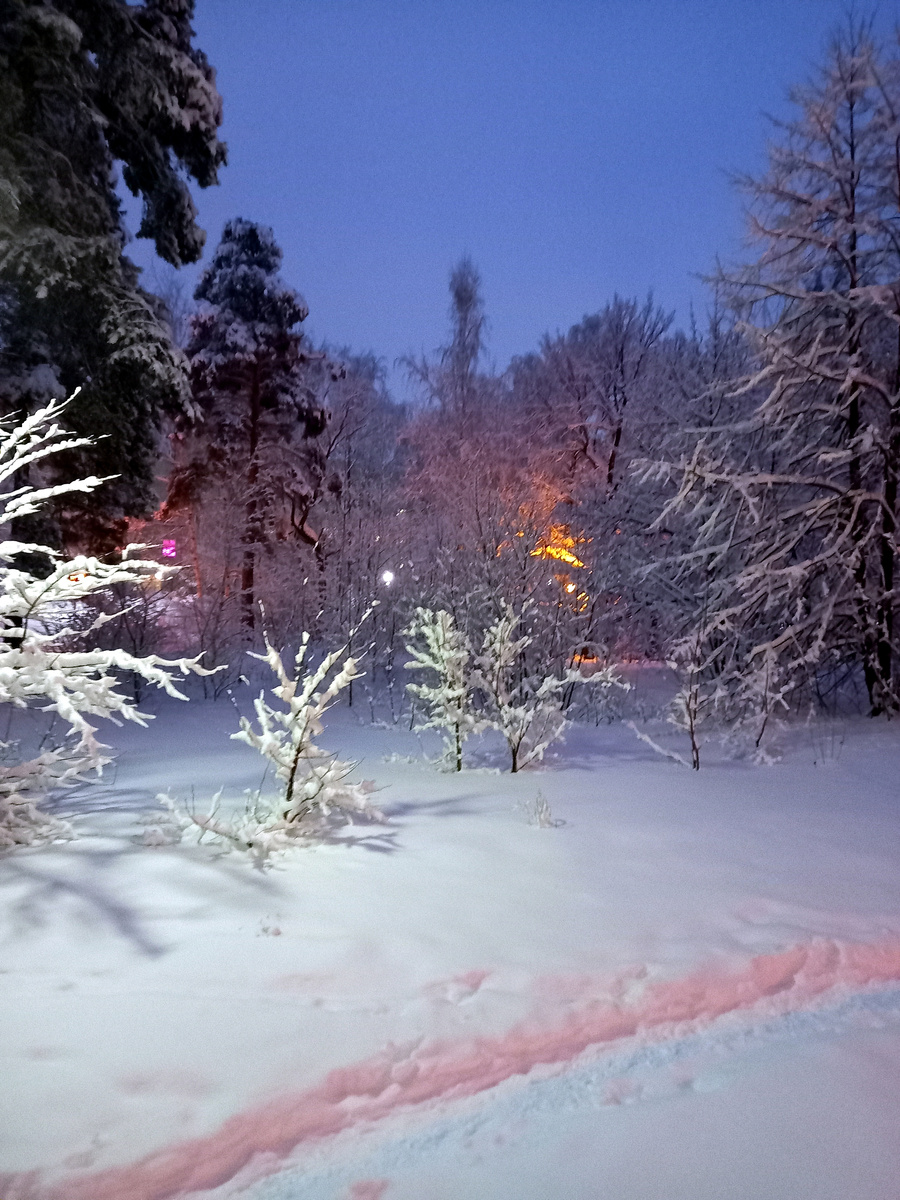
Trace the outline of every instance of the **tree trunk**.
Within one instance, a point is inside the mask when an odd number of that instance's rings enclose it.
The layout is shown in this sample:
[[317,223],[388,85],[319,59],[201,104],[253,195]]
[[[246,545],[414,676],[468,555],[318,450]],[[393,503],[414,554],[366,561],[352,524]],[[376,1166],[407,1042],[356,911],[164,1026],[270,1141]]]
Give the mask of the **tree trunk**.
[[258,369],[254,367],[251,378],[250,399],[249,458],[246,480],[247,484],[243,557],[241,575],[241,623],[249,632],[255,628],[255,567],[257,542],[258,504],[257,490],[259,469],[257,457],[260,415],[260,390]]
[[[877,655],[882,693],[881,702],[883,710],[889,713],[900,707],[894,682],[895,658],[893,642],[895,622],[894,618],[895,608],[894,588],[896,576],[896,553],[898,478],[900,471],[900,407],[896,404],[890,411],[888,443],[884,474],[884,500],[881,519],[880,548],[881,591],[877,615],[878,646]],[[897,369],[894,382],[895,396],[900,392],[900,346],[898,346]]]

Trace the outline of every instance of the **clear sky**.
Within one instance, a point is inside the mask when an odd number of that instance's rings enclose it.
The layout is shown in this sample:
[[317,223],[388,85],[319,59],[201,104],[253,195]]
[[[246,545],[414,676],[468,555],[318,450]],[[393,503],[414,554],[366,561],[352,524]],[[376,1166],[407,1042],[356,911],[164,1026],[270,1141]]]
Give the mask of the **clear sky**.
[[[788,115],[787,89],[806,78],[849,6],[843,0],[197,0],[196,39],[217,69],[230,156],[220,187],[195,193],[211,251],[227,218],[237,215],[272,225],[285,253],[284,278],[304,294],[311,310],[307,326],[313,337],[382,356],[398,386],[397,356],[432,351],[446,337],[449,269],[466,252],[481,272],[489,325],[489,353],[496,366],[537,347],[542,333],[567,328],[617,293],[644,297],[649,289],[684,324],[692,303],[702,311],[707,293],[696,276],[741,253],[742,205],[728,182],[728,172],[760,170],[769,129],[763,114]],[[890,31],[900,19],[900,0],[880,0],[876,25]],[[151,258],[139,242],[130,251],[143,264]]]

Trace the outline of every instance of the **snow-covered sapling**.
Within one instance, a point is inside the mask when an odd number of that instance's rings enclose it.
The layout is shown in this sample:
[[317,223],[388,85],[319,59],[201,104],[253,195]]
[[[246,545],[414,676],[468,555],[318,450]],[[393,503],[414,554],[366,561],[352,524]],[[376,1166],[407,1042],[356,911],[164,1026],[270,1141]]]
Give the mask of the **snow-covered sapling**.
[[425,670],[433,673],[433,682],[407,684],[407,690],[423,704],[425,716],[415,727],[420,730],[433,728],[444,732],[444,761],[456,771],[462,771],[463,744],[468,736],[483,727],[472,707],[469,667],[471,652],[466,634],[457,628],[452,615],[446,611],[418,607],[412,622],[403,634],[410,640],[405,646],[412,659],[406,663],[406,670]]
[[543,758],[548,747],[560,737],[567,723],[563,710],[564,692],[570,684],[578,682],[600,687],[625,686],[611,667],[595,672],[588,680],[576,669],[570,669],[561,678],[527,671],[523,659],[524,650],[534,641],[530,635],[515,636],[527,606],[519,614],[505,601],[499,616],[485,633],[481,653],[476,659],[472,682],[482,690],[486,703],[485,713],[489,724],[502,733],[510,750],[512,772]]
[[687,734],[691,749],[691,767],[695,770],[700,770],[700,729],[714,709],[715,689],[704,685],[699,657],[699,645],[689,644],[681,649],[680,656],[670,661],[670,668],[680,675],[682,685],[671,701],[666,719],[669,724]]
[[255,748],[273,768],[278,787],[269,793],[259,790],[251,794],[244,812],[229,820],[219,816],[219,793],[208,815],[186,814],[165,796],[160,797],[184,829],[193,826],[216,837],[227,846],[250,851],[260,862],[273,852],[295,845],[320,831],[322,820],[334,812],[348,818],[358,814],[372,820],[384,820],[383,814],[371,804],[372,782],[350,783],[347,778],[356,767],[317,745],[315,740],[323,731],[322,718],[344,688],[362,675],[356,658],[346,655],[347,645],[326,655],[316,669],[308,670],[310,635],[304,631],[294,662],[294,676],[289,675],[280,652],[266,639],[266,654],[255,656],[269,665],[278,682],[271,692],[281,702],[278,708],[269,703],[262,692],[254,703],[257,723],[241,716],[240,730],[231,737]]
[[[203,672],[198,659],[166,660],[154,655],[139,657],[120,649],[83,649],[79,644],[116,614],[103,614],[85,628],[75,629],[68,624],[79,601],[116,584],[147,582],[174,569],[131,556],[143,547],[128,546],[120,562],[111,564],[83,555],[67,561],[51,547],[5,539],[0,544],[0,703],[55,712],[64,722],[68,732],[59,744],[25,760],[15,742],[2,745],[6,761],[0,764],[0,847],[7,848],[67,835],[67,827],[39,810],[38,803],[52,789],[83,780],[87,772],[100,773],[111,758],[89,718],[125,719],[146,725],[147,718],[119,688],[119,673],[132,672],[171,695],[186,700],[174,684],[187,672]],[[56,422],[70,401],[53,401],[19,422],[0,420],[0,488],[12,486],[0,496],[0,525],[7,528],[14,519],[37,511],[47,500],[74,492],[91,492],[103,481],[93,476],[46,488],[16,484],[16,475],[53,454],[89,444],[89,439],[71,436]],[[23,555],[40,555],[51,564],[48,575],[40,579],[20,565]]]
[[304,631],[294,662],[294,676],[288,676],[280,653],[266,640],[266,655],[253,655],[268,663],[279,683],[271,691],[284,707],[280,709],[272,708],[261,693],[255,702],[258,729],[246,718],[241,718],[241,730],[231,736],[248,744],[269,760],[282,787],[277,803],[281,819],[289,823],[297,823],[314,814],[328,815],[332,809],[380,817],[369,801],[370,785],[347,783],[347,777],[355,767],[316,745],[314,741],[323,731],[321,719],[343,689],[365,673],[358,669],[358,659],[350,656],[341,660],[347,649],[346,645],[326,655],[316,669],[307,674],[306,663],[311,636]]
[[522,807],[525,812],[529,824],[541,828],[556,828],[563,825],[564,821],[554,818],[551,808],[543,793],[539,791],[533,800],[523,802]]

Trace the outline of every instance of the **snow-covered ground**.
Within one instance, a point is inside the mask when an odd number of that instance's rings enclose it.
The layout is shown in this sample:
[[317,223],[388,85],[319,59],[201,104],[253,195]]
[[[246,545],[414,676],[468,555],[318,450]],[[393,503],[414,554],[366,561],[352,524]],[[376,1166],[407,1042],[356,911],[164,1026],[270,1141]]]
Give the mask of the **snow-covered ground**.
[[[117,729],[118,762],[101,783],[67,799],[81,839],[0,858],[0,1197],[4,1200],[159,1200],[181,1196],[289,1200],[892,1200],[900,1196],[900,728],[856,720],[792,733],[784,760],[770,769],[713,759],[698,775],[658,757],[621,725],[574,729],[544,769],[513,776],[480,770],[445,776],[423,763],[416,734],[366,725],[345,709],[333,713],[324,744],[361,760],[360,776],[375,779],[389,824],[343,828],[328,843],[290,854],[265,873],[205,846],[153,845],[154,795],[165,789],[201,804],[223,784],[231,797],[260,782],[260,759],[227,736],[237,725],[231,705],[165,702],[150,730]],[[561,825],[539,829],[527,816],[540,790]]]

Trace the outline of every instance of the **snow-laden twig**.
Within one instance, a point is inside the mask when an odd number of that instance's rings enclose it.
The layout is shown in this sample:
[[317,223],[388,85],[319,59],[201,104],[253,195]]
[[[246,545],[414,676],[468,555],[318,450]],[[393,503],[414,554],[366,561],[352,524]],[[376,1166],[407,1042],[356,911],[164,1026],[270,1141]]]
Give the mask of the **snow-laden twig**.
[[691,765],[682,755],[675,751],[669,750],[663,747],[651,738],[647,733],[640,730],[633,721],[630,720],[625,722],[626,726],[634,732],[638,739],[647,745],[656,753],[678,764],[690,769]]
[[540,790],[535,798],[529,801],[523,801],[521,806],[524,811],[529,824],[541,828],[557,828],[566,824],[563,820],[554,818],[550,805]]

